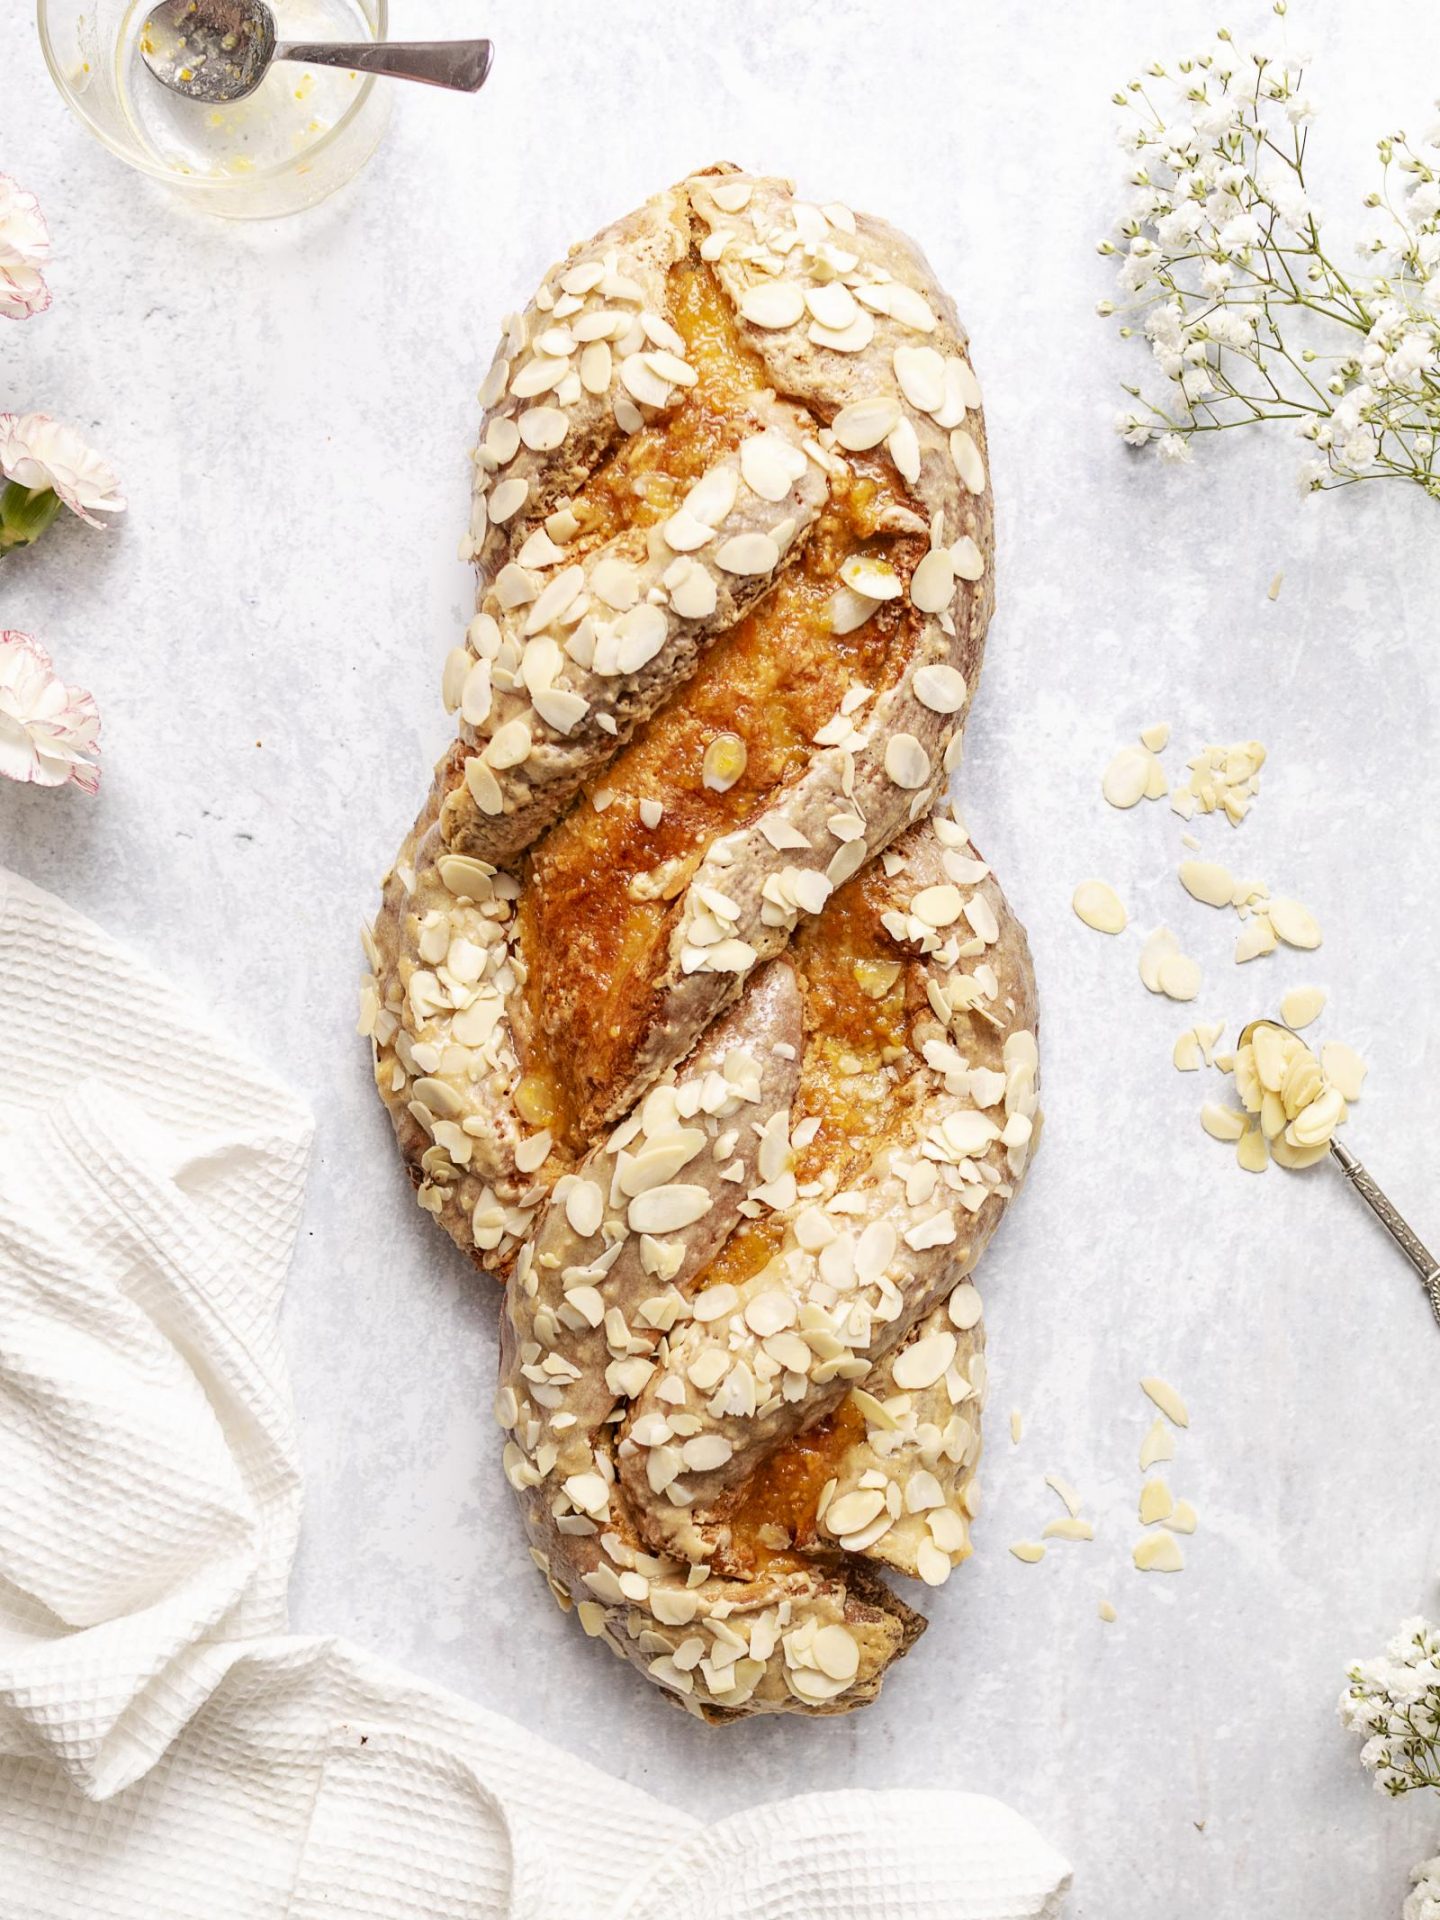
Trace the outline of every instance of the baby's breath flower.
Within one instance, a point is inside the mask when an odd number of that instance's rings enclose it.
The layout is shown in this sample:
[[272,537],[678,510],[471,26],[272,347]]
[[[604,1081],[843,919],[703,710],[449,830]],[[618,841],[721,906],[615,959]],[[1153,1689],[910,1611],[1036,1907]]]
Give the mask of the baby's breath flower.
[[1425,1787],[1440,1789],[1440,1628],[1417,1616],[1403,1621],[1382,1655],[1352,1664],[1346,1672],[1349,1683],[1338,1704],[1343,1725],[1362,1735],[1361,1762],[1375,1773],[1377,1790],[1396,1796]]
[[1131,194],[1101,252],[1117,257],[1120,298],[1099,303],[1100,314],[1120,320],[1122,336],[1146,339],[1161,383],[1116,422],[1130,445],[1153,444],[1162,460],[1187,459],[1200,433],[1285,419],[1312,445],[1301,479],[1306,491],[1373,478],[1405,478],[1440,496],[1440,125],[1416,143],[1397,132],[1379,141],[1383,185],[1365,204],[1386,214],[1389,226],[1362,243],[1367,278],[1343,274],[1321,242],[1321,213],[1305,185],[1305,153],[1316,102],[1303,85],[1308,58],[1282,45],[1239,48],[1223,29],[1213,50],[1180,61],[1175,80],[1159,62],[1113,97],[1127,115],[1119,140],[1131,160]]
[[1416,1866],[1412,1871],[1413,1888],[1404,1904],[1402,1920],[1440,1920],[1440,1855]]

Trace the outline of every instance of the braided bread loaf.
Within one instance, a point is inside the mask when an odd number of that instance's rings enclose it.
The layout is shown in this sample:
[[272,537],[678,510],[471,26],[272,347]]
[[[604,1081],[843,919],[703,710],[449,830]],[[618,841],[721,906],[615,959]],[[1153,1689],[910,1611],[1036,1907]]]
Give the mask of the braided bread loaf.
[[536,1560],[562,1606],[706,1720],[777,1710],[840,1712],[869,1699],[924,1624],[872,1571],[881,1564],[938,1585],[968,1553],[985,1371],[972,1269],[1023,1172],[1038,1122],[1034,991],[1024,934],[960,824],[931,810],[955,761],[990,610],[992,529],[978,391],[952,305],[911,243],[878,221],[795,199],[790,184],[717,167],[692,177],[574,251],[508,328],[486,384],[470,552],[481,565],[481,609],[445,668],[445,697],[461,728],[383,891],[360,1023],[421,1202],[479,1264],[506,1278],[498,1416]]

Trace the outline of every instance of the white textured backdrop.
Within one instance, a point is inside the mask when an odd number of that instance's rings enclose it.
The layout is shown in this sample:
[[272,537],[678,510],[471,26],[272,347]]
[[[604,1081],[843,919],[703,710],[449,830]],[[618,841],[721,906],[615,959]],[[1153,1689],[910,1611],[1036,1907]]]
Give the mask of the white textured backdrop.
[[[1435,1172],[1440,506],[1397,487],[1300,500],[1287,441],[1217,442],[1202,469],[1176,475],[1127,459],[1109,431],[1119,378],[1139,366],[1090,311],[1110,279],[1092,249],[1119,192],[1109,92],[1149,58],[1199,44],[1215,20],[1207,4],[870,5],[392,4],[396,32],[489,31],[499,55],[478,102],[406,93],[372,167],[331,203],[283,224],[231,225],[189,212],[96,147],[53,96],[22,4],[0,16],[0,163],[40,195],[57,244],[51,313],[0,333],[0,406],[44,406],[81,424],[121,467],[132,508],[110,539],[68,521],[0,576],[0,624],[33,630],[103,707],[101,796],[0,793],[0,851],[191,985],[315,1104],[320,1140],[287,1316],[309,1485],[294,1624],[345,1632],[698,1812],[811,1786],[942,1782],[1006,1795],[1076,1860],[1078,1920],[1268,1915],[1371,1920],[1398,1912],[1409,1862],[1440,1845],[1440,1802],[1390,1806],[1371,1793],[1333,1713],[1345,1661],[1437,1595],[1440,1336],[1410,1275],[1330,1171],[1249,1178],[1197,1128],[1198,1082],[1168,1064],[1183,1011],[1142,991],[1137,935],[1169,920],[1207,968],[1198,1015],[1273,1012],[1282,986],[1315,979],[1331,991],[1324,1033],[1354,1041],[1374,1064],[1349,1137],[1438,1240]],[[670,1710],[557,1614],[525,1552],[490,1421],[496,1302],[410,1201],[352,1024],[359,927],[446,737],[438,670],[467,613],[466,457],[497,322],[569,243],[692,167],[720,157],[794,174],[803,189],[881,212],[915,232],[961,305],[986,391],[999,519],[999,609],[960,784],[970,821],[1031,931],[1041,983],[1048,1134],[1031,1184],[984,1264],[994,1386],[978,1556],[928,1607],[932,1628],[873,1709],[850,1719],[703,1729]],[[1258,808],[1239,834],[1202,821],[1205,849],[1311,904],[1327,932],[1321,953],[1232,966],[1233,921],[1189,903],[1173,878],[1181,825],[1164,807],[1110,813],[1097,782],[1111,751],[1155,717],[1175,723],[1174,768],[1200,743],[1258,736],[1272,751]],[[1295,3],[1294,34],[1316,48],[1316,179],[1337,230],[1357,221],[1380,131],[1432,121],[1440,20],[1421,0]],[[1183,1389],[1193,1415],[1171,1478],[1202,1520],[1178,1579],[1133,1573],[1137,1446],[1152,1413],[1135,1382],[1156,1370]],[[1100,1537],[1024,1567],[1004,1550],[1057,1511],[1044,1472],[1077,1482]],[[1135,921],[1121,942],[1086,932],[1068,910],[1073,884],[1093,873],[1119,885]],[[1229,10],[1236,32],[1269,24],[1268,8],[1250,0]]]

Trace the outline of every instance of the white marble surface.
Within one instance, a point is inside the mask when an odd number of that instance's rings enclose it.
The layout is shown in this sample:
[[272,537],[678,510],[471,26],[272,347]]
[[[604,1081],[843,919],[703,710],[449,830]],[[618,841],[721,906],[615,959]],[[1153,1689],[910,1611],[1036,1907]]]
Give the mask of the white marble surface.
[[[1440,507],[1396,487],[1301,501],[1289,443],[1218,444],[1203,470],[1175,477],[1127,459],[1108,430],[1119,378],[1136,366],[1090,309],[1109,285],[1092,247],[1118,191],[1108,92],[1143,60],[1201,39],[1209,5],[1012,5],[463,6],[395,0],[396,28],[489,30],[499,61],[478,103],[407,94],[371,169],[332,203],[286,224],[236,227],[189,213],[94,146],[51,93],[23,6],[0,17],[4,165],[39,193],[57,240],[52,313],[0,336],[0,405],[44,405],[83,424],[122,466],[132,509],[111,539],[67,523],[0,579],[2,623],[34,630],[103,706],[102,794],[0,793],[0,851],[187,981],[315,1103],[320,1136],[287,1317],[310,1489],[294,1621],[350,1635],[698,1811],[818,1785],[947,1782],[1004,1794],[1075,1858],[1080,1920],[1275,1914],[1357,1920],[1398,1913],[1407,1865],[1440,1842],[1440,1808],[1373,1796],[1333,1715],[1344,1662],[1436,1596],[1440,1336],[1411,1277],[1332,1175],[1247,1177],[1197,1127],[1200,1085],[1168,1064],[1181,1011],[1144,993],[1134,967],[1140,931],[1169,920],[1206,966],[1200,1012],[1235,1021],[1276,1007],[1283,985],[1317,979],[1332,995],[1323,1031],[1355,1041],[1374,1066],[1350,1135],[1436,1237],[1434,1079]],[[984,1264],[995,1385],[978,1556],[927,1608],[931,1631],[866,1714],[706,1731],[669,1710],[558,1615],[526,1557],[489,1422],[496,1302],[413,1207],[351,1023],[359,925],[447,734],[437,679],[470,593],[458,561],[477,385],[499,319],[568,242],[717,155],[792,172],[808,190],[885,212],[918,234],[971,325],[992,431],[1001,602],[960,785],[972,825],[1031,930],[1042,989],[1049,1134],[1032,1183]],[[1259,807],[1240,833],[1203,822],[1205,848],[1311,903],[1328,932],[1322,952],[1233,967],[1230,923],[1185,899],[1173,875],[1182,827],[1163,807],[1118,816],[1101,803],[1097,776],[1113,749],[1157,716],[1174,721],[1177,749],[1257,734],[1272,751]],[[1430,115],[1440,21],[1411,0],[1305,7],[1325,114],[1313,139],[1322,193],[1343,228],[1369,188],[1375,134]],[[1131,1570],[1145,1372],[1181,1387],[1194,1416],[1172,1478],[1202,1514],[1180,1578]],[[1077,1482],[1100,1537],[1023,1567],[1004,1548],[1052,1515],[1047,1470]],[[1122,888],[1136,925],[1116,943],[1085,931],[1068,910],[1073,885],[1096,873]],[[1269,20],[1251,3],[1231,12],[1237,31]]]

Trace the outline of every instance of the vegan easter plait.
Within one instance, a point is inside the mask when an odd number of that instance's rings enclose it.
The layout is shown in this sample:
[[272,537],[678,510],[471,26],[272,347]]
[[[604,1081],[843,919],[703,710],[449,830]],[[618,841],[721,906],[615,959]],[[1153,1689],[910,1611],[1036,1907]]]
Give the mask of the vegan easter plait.
[[480,610],[444,673],[459,732],[385,886],[362,1004],[378,1080],[422,1203],[475,1260],[506,1279],[497,1416],[537,1565],[582,1626],[707,1720],[763,1710],[843,1711],[868,1699],[924,1623],[877,1575],[884,1566],[938,1585],[968,1553],[984,1374],[979,1298],[968,1277],[1024,1171],[1038,1120],[1034,988],[1023,933],[961,825],[933,810],[956,758],[991,605],[991,514],[979,393],[953,307],[913,244],[882,223],[722,166],[690,178],[572,252],[511,321],[486,383],[469,551],[481,565]]

